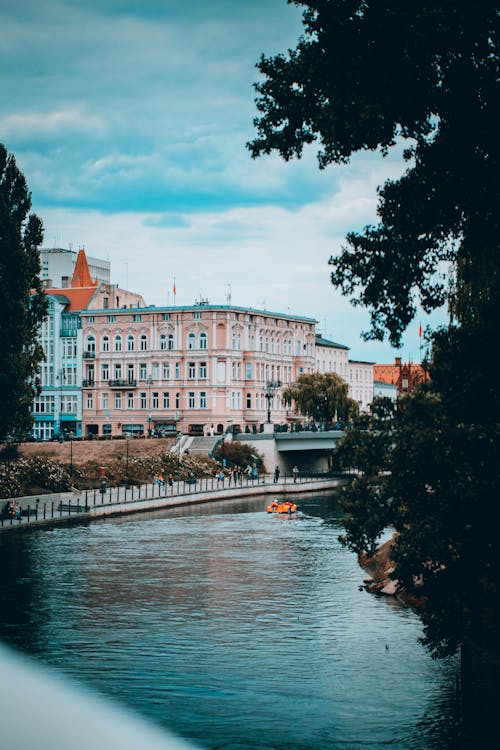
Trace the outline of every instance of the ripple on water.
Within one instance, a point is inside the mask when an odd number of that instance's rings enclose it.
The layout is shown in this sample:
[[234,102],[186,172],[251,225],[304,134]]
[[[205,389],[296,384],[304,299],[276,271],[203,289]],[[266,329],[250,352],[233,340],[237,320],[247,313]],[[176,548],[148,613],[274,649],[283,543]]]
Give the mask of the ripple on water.
[[456,748],[446,738],[453,711],[450,687],[453,683],[453,661],[433,662],[418,643],[421,628],[414,613],[357,589],[363,575],[354,556],[339,545],[335,497],[301,498],[301,513],[295,518],[272,517],[264,512],[266,499],[185,509],[27,534],[13,542],[6,537],[0,549],[0,563],[7,576],[2,602],[1,635],[23,645],[42,658],[115,697],[154,720],[209,748],[312,750],[336,748],[406,748],[420,750],[442,740],[441,749]]

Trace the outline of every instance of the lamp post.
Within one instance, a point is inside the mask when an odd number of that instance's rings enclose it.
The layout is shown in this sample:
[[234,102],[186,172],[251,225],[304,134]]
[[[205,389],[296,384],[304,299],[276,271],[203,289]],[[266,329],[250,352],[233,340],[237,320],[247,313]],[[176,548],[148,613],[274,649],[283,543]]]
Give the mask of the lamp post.
[[70,446],[70,476],[72,479],[73,475],[73,440],[74,434],[73,432],[69,432]]
[[129,448],[130,434],[127,430],[126,435],[126,469],[125,471],[126,485],[130,484],[129,483],[129,477],[128,473],[129,469]]
[[266,385],[264,393],[267,404],[267,423],[270,424],[271,422],[271,404],[274,397],[275,393],[281,386],[281,381],[268,381]]
[[152,439],[151,421],[152,423],[151,400],[151,386],[153,382],[151,376],[147,378],[146,383],[148,387],[148,436]]

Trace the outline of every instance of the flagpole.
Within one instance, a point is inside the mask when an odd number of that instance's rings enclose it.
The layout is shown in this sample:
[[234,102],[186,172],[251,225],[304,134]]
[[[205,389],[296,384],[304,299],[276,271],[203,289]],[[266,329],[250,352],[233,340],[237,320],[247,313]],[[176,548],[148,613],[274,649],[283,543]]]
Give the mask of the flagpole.
[[176,306],[176,281],[174,276],[173,292],[174,298],[174,306]]

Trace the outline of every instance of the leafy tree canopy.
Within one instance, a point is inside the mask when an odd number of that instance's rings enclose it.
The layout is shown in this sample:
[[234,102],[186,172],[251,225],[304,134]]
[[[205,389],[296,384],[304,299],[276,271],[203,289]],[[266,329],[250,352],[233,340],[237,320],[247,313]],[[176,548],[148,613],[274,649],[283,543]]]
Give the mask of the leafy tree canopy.
[[399,180],[389,180],[379,190],[379,225],[366,227],[362,233],[351,232],[339,256],[330,258],[332,284],[371,311],[371,330],[365,337],[383,339],[387,330],[392,345],[399,346],[402,333],[415,314],[417,300],[427,312],[441,306],[449,293],[442,273],[443,263],[453,266],[457,286],[468,290],[468,303],[455,308],[455,314],[473,314],[474,305],[490,293],[497,283],[499,222],[498,201],[498,8],[495,0],[421,0],[288,0],[305,7],[303,18],[305,35],[287,55],[263,56],[257,66],[264,78],[257,84],[259,117],[255,120],[258,136],[248,145],[253,157],[276,150],[285,160],[301,156],[305,144],[319,143],[319,167],[347,162],[352,154],[361,150],[379,150],[384,155],[399,140],[405,140],[408,168]]
[[19,171],[14,157],[0,143],[0,338],[2,342],[2,355],[0,359],[0,440],[23,437],[33,424],[31,414],[33,398],[37,391],[37,376],[43,353],[38,338],[40,323],[45,316],[47,301],[41,289],[39,249],[43,238],[43,229],[41,220],[34,214],[28,215],[31,205],[31,197],[23,174]]
[[309,417],[315,421],[324,425],[337,420],[342,421],[347,420],[357,412],[357,404],[348,395],[348,385],[337,373],[313,373],[300,375],[295,384],[289,386],[283,390],[282,395],[285,404],[289,405],[294,404],[298,413]]

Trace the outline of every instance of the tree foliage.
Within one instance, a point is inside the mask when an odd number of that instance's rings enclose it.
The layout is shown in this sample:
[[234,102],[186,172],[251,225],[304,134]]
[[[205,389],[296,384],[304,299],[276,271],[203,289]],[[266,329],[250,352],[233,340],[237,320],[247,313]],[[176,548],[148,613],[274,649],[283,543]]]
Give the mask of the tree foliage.
[[499,227],[498,196],[498,6],[493,0],[426,0],[422,2],[393,0],[292,0],[296,5],[303,6],[305,35],[288,54],[261,58],[258,67],[264,78],[257,84],[259,117],[255,119],[258,135],[249,145],[253,157],[276,150],[285,160],[301,156],[305,145],[319,142],[319,166],[347,162],[355,151],[378,150],[384,155],[399,141],[405,142],[408,167],[400,179],[387,181],[379,190],[378,225],[366,227],[362,233],[351,232],[339,256],[330,258],[332,284],[371,311],[371,330],[365,337],[382,339],[387,331],[392,345],[399,346],[402,333],[415,314],[417,300],[428,313],[443,304],[448,292],[442,272],[443,261],[452,265],[457,275],[457,285],[468,290],[472,306],[498,283],[498,247]]
[[324,425],[337,421],[346,421],[357,412],[357,405],[348,395],[348,385],[337,373],[313,373],[300,375],[295,383],[283,389],[282,397],[286,405],[294,405],[297,413],[309,417],[316,422]]
[[[371,312],[371,330],[366,337],[382,339],[386,332],[394,346],[414,315],[417,300],[427,312],[448,301],[451,323],[433,334],[429,381],[399,402],[392,425],[359,425],[345,440],[344,458],[363,472],[345,496],[347,523],[344,541],[357,551],[372,552],[386,524],[396,529],[395,556],[398,580],[409,592],[424,596],[425,641],[435,656],[451,653],[458,647],[474,644],[498,653],[499,609],[499,564],[496,549],[496,518],[500,475],[498,443],[500,391],[496,375],[496,342],[500,328],[500,283],[498,164],[498,6],[493,0],[421,0],[293,0],[304,8],[305,35],[288,54],[261,58],[259,65],[257,137],[249,146],[253,156],[277,150],[285,160],[301,156],[304,146],[319,141],[319,167],[347,162],[356,151],[379,150],[383,155],[398,142],[404,142],[407,168],[400,179],[387,181],[379,190],[378,224],[350,234],[340,256],[330,259],[333,284]],[[374,472],[389,464],[390,473],[374,479]],[[442,276],[443,266],[451,270],[451,285]],[[385,436],[391,434],[389,457]]]
[[31,197],[23,174],[19,171],[14,157],[0,143],[0,325],[2,345],[2,356],[0,360],[0,441],[8,437],[16,439],[26,434],[32,423],[31,413],[33,398],[37,391],[37,377],[43,353],[38,338],[39,326],[46,313],[46,300],[41,288],[40,273],[39,247],[43,238],[43,228],[40,219],[34,214],[28,215],[31,205]]

